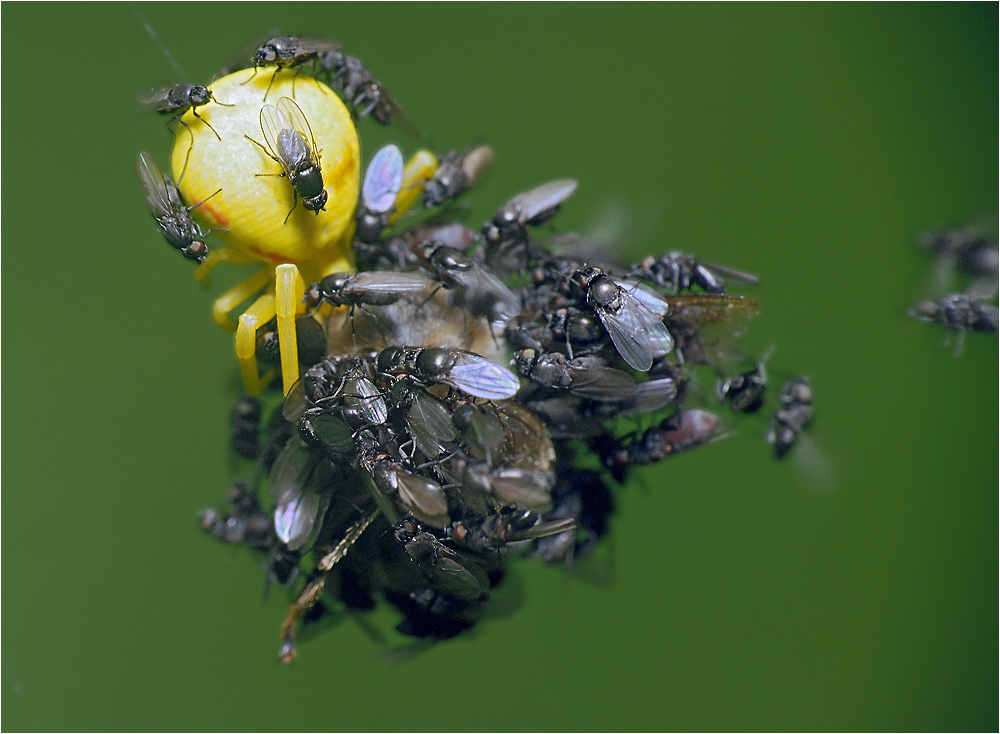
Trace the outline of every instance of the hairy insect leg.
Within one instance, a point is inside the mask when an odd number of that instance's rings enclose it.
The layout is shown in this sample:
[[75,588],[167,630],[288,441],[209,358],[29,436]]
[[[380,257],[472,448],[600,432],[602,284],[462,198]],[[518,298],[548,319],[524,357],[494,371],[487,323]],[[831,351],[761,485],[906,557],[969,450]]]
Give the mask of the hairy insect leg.
[[177,186],[179,186],[183,180],[192,150],[194,146],[194,137],[193,132],[188,124],[184,122],[180,115],[176,115],[167,123],[167,129],[170,130],[169,124],[175,120],[185,127],[191,137],[191,144],[188,148],[185,158],[184,166],[182,167],[182,171],[177,181]]
[[250,308],[240,316],[239,323],[235,339],[235,350],[240,366],[245,393],[250,396],[258,396],[266,384],[260,377],[256,357],[256,334],[258,329],[275,317],[275,296],[271,294],[266,294],[258,298]]
[[281,662],[287,664],[293,662],[297,655],[297,651],[294,644],[295,628],[304,615],[313,607],[323,594],[325,588],[326,574],[324,573],[304,587],[290,607],[283,622],[281,630],[281,645],[279,656]]
[[298,348],[296,326],[296,316],[305,312],[304,294],[306,286],[295,264],[282,264],[277,267],[275,273],[275,307],[277,320],[282,376],[284,393],[287,394],[299,377]]
[[242,303],[258,292],[265,288],[271,279],[270,267],[265,266],[260,271],[237,284],[227,291],[214,302],[212,309],[214,321],[222,327],[230,331],[236,331],[236,326],[230,317],[231,312]]
[[217,265],[222,262],[226,262],[238,264],[252,264],[258,262],[257,260],[236,250],[229,248],[215,248],[210,251],[205,260],[194,269],[194,277],[198,280],[204,282],[206,281],[210,271]]
[[409,160],[404,167],[401,187],[396,197],[393,211],[388,218],[388,223],[392,224],[409,211],[421,195],[427,181],[432,178],[439,165],[438,160],[434,154],[426,149],[418,150]]

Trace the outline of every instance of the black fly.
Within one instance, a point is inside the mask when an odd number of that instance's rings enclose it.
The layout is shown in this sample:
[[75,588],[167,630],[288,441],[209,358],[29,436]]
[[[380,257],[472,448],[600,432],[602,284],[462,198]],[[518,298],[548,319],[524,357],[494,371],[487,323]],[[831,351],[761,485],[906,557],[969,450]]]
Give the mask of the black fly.
[[329,196],[324,187],[321,169],[321,151],[317,149],[309,123],[299,106],[289,97],[279,99],[277,106],[264,105],[260,113],[260,127],[266,143],[266,147],[248,136],[244,136],[251,142],[256,145],[282,167],[282,174],[255,174],[261,176],[277,175],[285,177],[293,187],[294,204],[285,219],[286,223],[301,196],[305,208],[316,213],[324,209]]

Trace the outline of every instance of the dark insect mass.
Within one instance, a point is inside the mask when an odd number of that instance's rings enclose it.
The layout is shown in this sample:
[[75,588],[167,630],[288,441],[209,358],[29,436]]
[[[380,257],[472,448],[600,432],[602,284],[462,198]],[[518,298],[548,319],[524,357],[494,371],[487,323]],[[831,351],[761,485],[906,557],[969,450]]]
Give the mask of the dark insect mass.
[[[365,615],[383,603],[399,612],[398,632],[428,642],[460,636],[495,611],[510,563],[525,555],[570,568],[602,546],[613,524],[617,495],[634,469],[706,447],[728,436],[731,422],[754,419],[769,397],[763,359],[749,356],[737,340],[758,302],[729,292],[730,287],[756,286],[755,275],[678,251],[621,264],[609,253],[591,257],[554,247],[551,231],[559,212],[578,187],[574,179],[553,180],[505,199],[478,232],[461,222],[456,200],[474,190],[495,153],[484,143],[448,153],[421,191],[419,212],[394,211],[402,185],[403,155],[394,143],[375,152],[362,180],[353,241],[358,270],[325,276],[305,288],[306,314],[298,319],[300,378],[283,398],[277,391],[238,401],[231,414],[232,449],[253,462],[252,476],[232,487],[226,512],[208,508],[199,517],[204,530],[222,541],[246,546],[259,556],[268,583],[288,588],[293,600],[281,625],[278,655],[286,663],[297,658],[299,628],[331,616]],[[311,72],[344,98],[357,120],[368,115],[384,125],[402,119],[400,109],[366,67],[332,41],[281,35],[262,43],[242,64],[260,70]],[[307,121],[291,97],[261,109],[259,148],[274,162],[291,185],[295,202],[316,213],[327,205],[319,154]],[[188,257],[203,258],[203,234],[173,184],[145,153],[139,161],[150,209],[166,239]],[[812,418],[811,388],[805,377],[784,387],[767,437],[779,457],[788,451]],[[258,335],[257,354],[263,364],[276,364],[277,330],[265,324]],[[955,321],[980,324],[990,314],[967,315],[954,303]],[[941,320],[939,304],[926,317]]]

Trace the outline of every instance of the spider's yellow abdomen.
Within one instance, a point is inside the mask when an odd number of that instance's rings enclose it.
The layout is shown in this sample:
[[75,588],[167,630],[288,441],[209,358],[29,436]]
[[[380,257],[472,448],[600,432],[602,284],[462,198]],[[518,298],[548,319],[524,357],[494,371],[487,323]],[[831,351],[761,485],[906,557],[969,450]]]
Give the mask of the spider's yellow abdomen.
[[[294,71],[281,71],[274,79],[265,103],[264,95],[275,69],[241,70],[209,85],[216,101],[197,108],[198,114],[209,122],[219,136],[189,111],[183,117],[194,138],[182,126],[177,129],[171,162],[174,177],[189,205],[208,199],[192,213],[207,226],[229,229],[215,234],[231,248],[269,264],[296,263],[307,282],[335,270],[351,268],[350,240],[360,185],[360,153],[356,127],[346,107],[331,89],[302,72],[293,84]],[[260,125],[260,112],[264,104],[274,105],[285,96],[293,98],[307,119],[321,159],[323,183],[328,196],[325,210],[316,214],[299,203],[285,222],[294,200],[292,184],[284,177],[256,175],[282,173],[282,167],[245,136],[267,146]]]

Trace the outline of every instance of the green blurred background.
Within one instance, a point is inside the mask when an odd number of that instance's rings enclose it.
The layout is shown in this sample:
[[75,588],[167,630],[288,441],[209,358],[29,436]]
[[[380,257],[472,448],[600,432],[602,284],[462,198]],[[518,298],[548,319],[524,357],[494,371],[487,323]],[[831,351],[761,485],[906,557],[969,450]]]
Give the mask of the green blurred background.
[[[908,320],[905,309],[928,292],[932,263],[913,247],[918,231],[997,215],[997,5],[278,5],[10,5],[3,5],[3,85],[8,104],[3,163],[7,275],[3,277],[7,358],[7,482],[3,495],[3,729],[434,729],[819,729],[988,730],[997,728],[997,338],[974,334],[956,359],[942,329]],[[599,586],[534,561],[517,564],[523,609],[393,668],[374,656],[384,650],[350,621],[305,643],[293,668],[275,662],[284,593],[262,598],[262,574],[250,555],[202,535],[195,512],[222,501],[235,472],[228,454],[228,413],[239,392],[231,339],[210,321],[209,300],[240,273],[232,270],[205,292],[150,222],[135,174],[136,153],[145,148],[165,162],[170,138],[160,117],[136,115],[135,94],[178,76],[142,26],[138,9],[194,81],[206,81],[233,53],[268,29],[337,38],[368,63],[440,149],[488,140],[498,152],[492,174],[472,198],[475,223],[513,194],[552,177],[576,176],[581,187],[556,221],[561,231],[593,227],[609,209],[625,213],[629,256],[679,248],[759,274],[763,315],[753,323],[749,342],[761,352],[774,343],[774,378],[808,373],[818,396],[814,441],[831,467],[835,490],[769,455],[763,417],[732,424],[738,436],[639,473],[623,492],[606,552],[615,565],[612,585]],[[365,121],[361,137],[366,151],[391,138],[412,150],[416,141]],[[396,616],[383,610],[374,622],[389,631]]]

